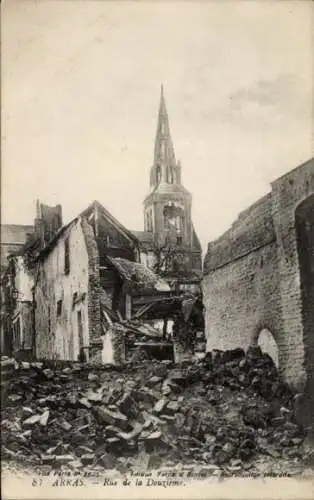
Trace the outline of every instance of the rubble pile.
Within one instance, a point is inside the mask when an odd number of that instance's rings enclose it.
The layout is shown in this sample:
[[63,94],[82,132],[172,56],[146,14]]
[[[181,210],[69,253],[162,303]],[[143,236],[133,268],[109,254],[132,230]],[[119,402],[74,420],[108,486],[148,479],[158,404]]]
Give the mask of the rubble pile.
[[241,474],[247,470],[261,472],[268,467],[274,474],[281,461],[297,464],[302,461],[304,432],[294,421],[293,396],[289,390],[279,379],[276,368],[269,356],[253,346],[246,354],[240,349],[224,352],[215,351],[196,361],[177,365],[169,361],[140,362],[127,365],[120,370],[91,367],[86,364],[73,363],[65,368],[52,369],[50,364],[42,362],[16,363],[14,375],[2,409],[2,452],[5,459],[18,459],[57,468],[66,465],[74,468],[89,467],[109,469],[158,467],[162,465],[189,464],[208,465],[227,474]]
[[163,339],[162,332],[146,322],[135,320],[120,320],[116,317],[110,328],[117,333],[116,338],[116,342],[124,344],[125,361],[136,360],[140,360],[139,355],[142,360],[157,359],[169,359],[173,360],[173,347],[172,343]]

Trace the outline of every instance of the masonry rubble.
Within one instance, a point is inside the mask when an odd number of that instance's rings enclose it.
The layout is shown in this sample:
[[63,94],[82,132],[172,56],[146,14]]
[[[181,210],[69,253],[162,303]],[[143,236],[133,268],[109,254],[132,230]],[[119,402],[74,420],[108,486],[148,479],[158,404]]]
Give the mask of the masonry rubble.
[[[149,314],[147,318],[140,318],[124,319],[106,303],[103,292],[101,303],[102,331],[102,337],[93,339],[90,351],[90,361],[95,364],[100,363],[109,363],[118,365],[134,357],[138,359],[147,359],[152,356],[158,359],[170,359],[179,362],[190,359],[204,352],[206,347],[204,328],[193,321],[193,314],[202,314],[197,304],[198,296],[190,294],[168,297],[158,297],[158,310]],[[167,322],[171,320],[173,324],[172,333],[170,334],[156,327],[155,322],[159,320],[163,318],[162,323],[167,326]],[[148,299],[147,307],[151,304]]]
[[50,362],[34,363],[2,361],[3,371],[10,374],[2,409],[2,452],[5,460],[19,460],[38,465],[50,465],[56,468],[62,467],[81,468],[87,466],[98,469],[119,469],[136,468],[141,464],[149,468],[180,465],[210,467],[215,473],[226,475],[249,473],[258,474],[268,470],[275,474],[299,467],[309,458],[304,443],[307,431],[296,423],[294,411],[294,394],[281,382],[275,366],[269,356],[253,346],[246,353],[241,349],[223,352],[215,351],[196,361],[176,364],[168,360],[139,363],[128,363],[122,367],[111,368],[75,363],[65,367],[54,365]]

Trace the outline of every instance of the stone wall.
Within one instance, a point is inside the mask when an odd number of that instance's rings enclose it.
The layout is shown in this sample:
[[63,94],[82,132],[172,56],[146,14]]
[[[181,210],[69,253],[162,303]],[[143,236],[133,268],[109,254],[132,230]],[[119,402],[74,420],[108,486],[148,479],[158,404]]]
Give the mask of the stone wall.
[[84,217],[81,221],[81,227],[83,232],[88,258],[88,309],[89,329],[90,341],[99,340],[101,335],[101,319],[100,296],[101,291],[100,280],[99,257],[99,253],[97,244],[93,230],[91,226]]
[[296,211],[298,207],[314,190],[314,159],[300,166],[275,181],[272,185],[272,201],[273,217],[276,234],[278,261],[278,269],[280,276],[280,289],[281,311],[283,327],[287,340],[280,348],[280,356],[285,377],[288,382],[294,385],[297,380],[298,386],[302,387],[306,381],[306,374],[304,368],[304,328],[302,314],[302,306],[299,259],[297,244],[296,223]]
[[[35,293],[36,307],[35,315],[36,321],[36,357],[42,359],[78,360],[79,351],[78,318],[78,311],[80,311],[84,346],[89,346],[89,316],[88,312],[89,274],[89,263],[85,240],[80,221],[76,219],[59,237],[55,244],[50,250],[38,263]],[[68,238],[70,264],[69,273],[65,274],[65,242]]]
[[260,332],[265,328],[271,332],[278,346],[279,354],[279,368],[285,380],[297,390],[303,390],[313,371],[310,361],[305,365],[305,353],[310,349],[314,356],[314,344],[309,335],[305,339],[304,318],[300,274],[300,256],[298,252],[296,225],[296,210],[314,191],[314,161],[311,160],[273,182],[271,192],[242,213],[232,226],[221,238],[209,244],[204,264],[203,294],[206,311],[206,321],[207,349],[227,349],[237,347],[247,348],[250,343],[256,343]]
[[272,215],[272,205],[271,194],[269,193],[239,215],[238,219],[233,224],[230,229],[214,242],[209,243],[204,263],[204,269],[205,273],[211,270],[215,270],[241,258],[243,258],[250,253],[255,251],[272,242],[275,241],[275,233]]
[[218,349],[223,350],[238,347],[246,348],[257,340],[258,333],[264,328],[268,329],[275,335],[278,343],[281,330],[279,288],[277,267],[276,248],[275,243],[270,243],[250,253],[206,274],[203,283],[203,287],[206,323],[207,350]]

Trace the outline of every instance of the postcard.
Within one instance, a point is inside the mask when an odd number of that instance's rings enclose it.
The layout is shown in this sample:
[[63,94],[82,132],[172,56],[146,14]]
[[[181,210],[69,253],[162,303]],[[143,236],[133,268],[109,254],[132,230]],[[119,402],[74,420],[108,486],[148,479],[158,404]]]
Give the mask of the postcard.
[[313,499],[314,431],[314,171],[313,144],[313,3],[309,1],[181,1],[11,0],[2,4],[2,167],[0,319],[1,347],[1,423],[2,491],[4,499],[233,499]]

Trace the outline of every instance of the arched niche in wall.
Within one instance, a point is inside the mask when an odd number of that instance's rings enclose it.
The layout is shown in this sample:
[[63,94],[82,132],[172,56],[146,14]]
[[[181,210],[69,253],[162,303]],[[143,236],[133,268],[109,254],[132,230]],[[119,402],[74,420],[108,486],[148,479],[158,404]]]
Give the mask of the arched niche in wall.
[[260,332],[258,336],[257,343],[260,347],[262,351],[268,354],[272,359],[273,360],[276,367],[279,368],[279,351],[278,346],[275,339],[273,335],[268,329],[264,328],[260,331]]

